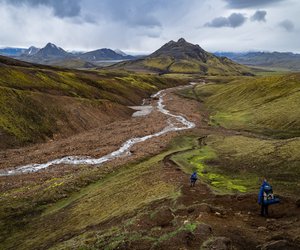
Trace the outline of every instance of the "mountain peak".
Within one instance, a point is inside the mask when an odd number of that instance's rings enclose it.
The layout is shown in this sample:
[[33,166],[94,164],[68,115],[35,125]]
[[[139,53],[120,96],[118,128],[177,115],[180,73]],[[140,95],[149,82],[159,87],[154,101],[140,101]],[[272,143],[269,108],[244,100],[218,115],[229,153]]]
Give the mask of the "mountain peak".
[[177,42],[171,41],[162,46],[162,47],[149,56],[152,57],[159,57],[163,56],[164,57],[168,56],[175,59],[192,59],[199,60],[206,63],[208,56],[209,58],[209,54],[198,45],[195,45],[188,42],[183,38],[180,38]]
[[177,42],[178,43],[187,43],[185,39],[184,38],[180,38]]
[[56,57],[60,57],[71,56],[71,55],[61,48],[52,43],[48,42],[45,47],[39,50],[35,55],[36,57],[43,58]]
[[187,42],[184,38],[180,38],[177,42],[171,40],[153,53],[146,57],[132,62],[122,63],[121,67],[126,69],[141,70],[151,70],[155,72],[159,72],[160,74],[169,73],[194,73],[206,75],[242,75],[246,74],[247,75],[251,74],[249,69],[226,58],[219,58],[201,48],[198,44],[194,44]]
[[58,49],[58,47],[54,44],[49,42],[49,44],[48,42],[44,48],[49,48]]

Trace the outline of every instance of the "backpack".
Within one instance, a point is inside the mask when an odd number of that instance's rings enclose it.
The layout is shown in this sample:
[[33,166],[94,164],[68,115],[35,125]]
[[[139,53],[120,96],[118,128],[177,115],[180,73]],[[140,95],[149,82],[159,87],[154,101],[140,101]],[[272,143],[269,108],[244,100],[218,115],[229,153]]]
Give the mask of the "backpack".
[[269,205],[279,203],[279,199],[274,197],[273,190],[272,191],[272,186],[268,185],[265,185],[263,191],[263,203],[267,205]]
[[274,196],[272,188],[270,185],[266,185],[265,187],[264,185],[263,196],[264,201],[270,200],[274,199]]

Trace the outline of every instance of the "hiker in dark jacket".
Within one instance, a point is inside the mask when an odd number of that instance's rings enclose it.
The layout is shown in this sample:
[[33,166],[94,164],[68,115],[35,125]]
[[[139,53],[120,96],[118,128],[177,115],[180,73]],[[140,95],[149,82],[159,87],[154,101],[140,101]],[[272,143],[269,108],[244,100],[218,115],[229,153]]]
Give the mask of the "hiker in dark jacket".
[[266,179],[264,179],[259,191],[258,198],[258,202],[261,206],[261,216],[268,216],[268,203],[267,205],[264,201],[266,198],[265,188],[270,186]]
[[273,194],[272,186],[264,179],[264,180],[260,188],[260,190],[258,196],[258,202],[261,206],[261,215],[264,216],[268,216],[268,206],[271,205],[275,204],[280,203],[280,199]]
[[196,182],[198,178],[197,176],[197,172],[195,171],[194,171],[190,178],[191,185],[189,186],[194,187]]

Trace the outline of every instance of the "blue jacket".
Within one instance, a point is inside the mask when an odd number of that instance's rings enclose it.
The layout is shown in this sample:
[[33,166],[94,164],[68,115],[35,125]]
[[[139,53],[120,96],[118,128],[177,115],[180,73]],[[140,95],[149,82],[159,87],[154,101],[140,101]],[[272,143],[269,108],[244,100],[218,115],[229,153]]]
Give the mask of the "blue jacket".
[[191,175],[190,180],[197,180],[198,179],[197,174],[196,172],[195,172]]
[[260,205],[263,200],[263,195],[265,186],[270,186],[268,182],[267,181],[263,181],[263,182],[260,188],[258,196],[258,202]]

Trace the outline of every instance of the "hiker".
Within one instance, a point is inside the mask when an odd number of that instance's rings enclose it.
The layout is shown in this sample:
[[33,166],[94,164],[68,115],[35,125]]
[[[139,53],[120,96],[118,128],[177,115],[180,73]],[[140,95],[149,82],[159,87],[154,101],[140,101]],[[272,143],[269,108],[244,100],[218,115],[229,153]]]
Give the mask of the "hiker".
[[261,216],[268,216],[268,206],[274,204],[279,203],[279,199],[274,197],[272,188],[265,178],[264,178],[263,182],[260,188],[260,190],[258,196],[258,202],[261,206]]
[[198,178],[197,176],[197,172],[195,171],[194,171],[190,178],[191,185],[189,186],[194,187],[196,182]]

